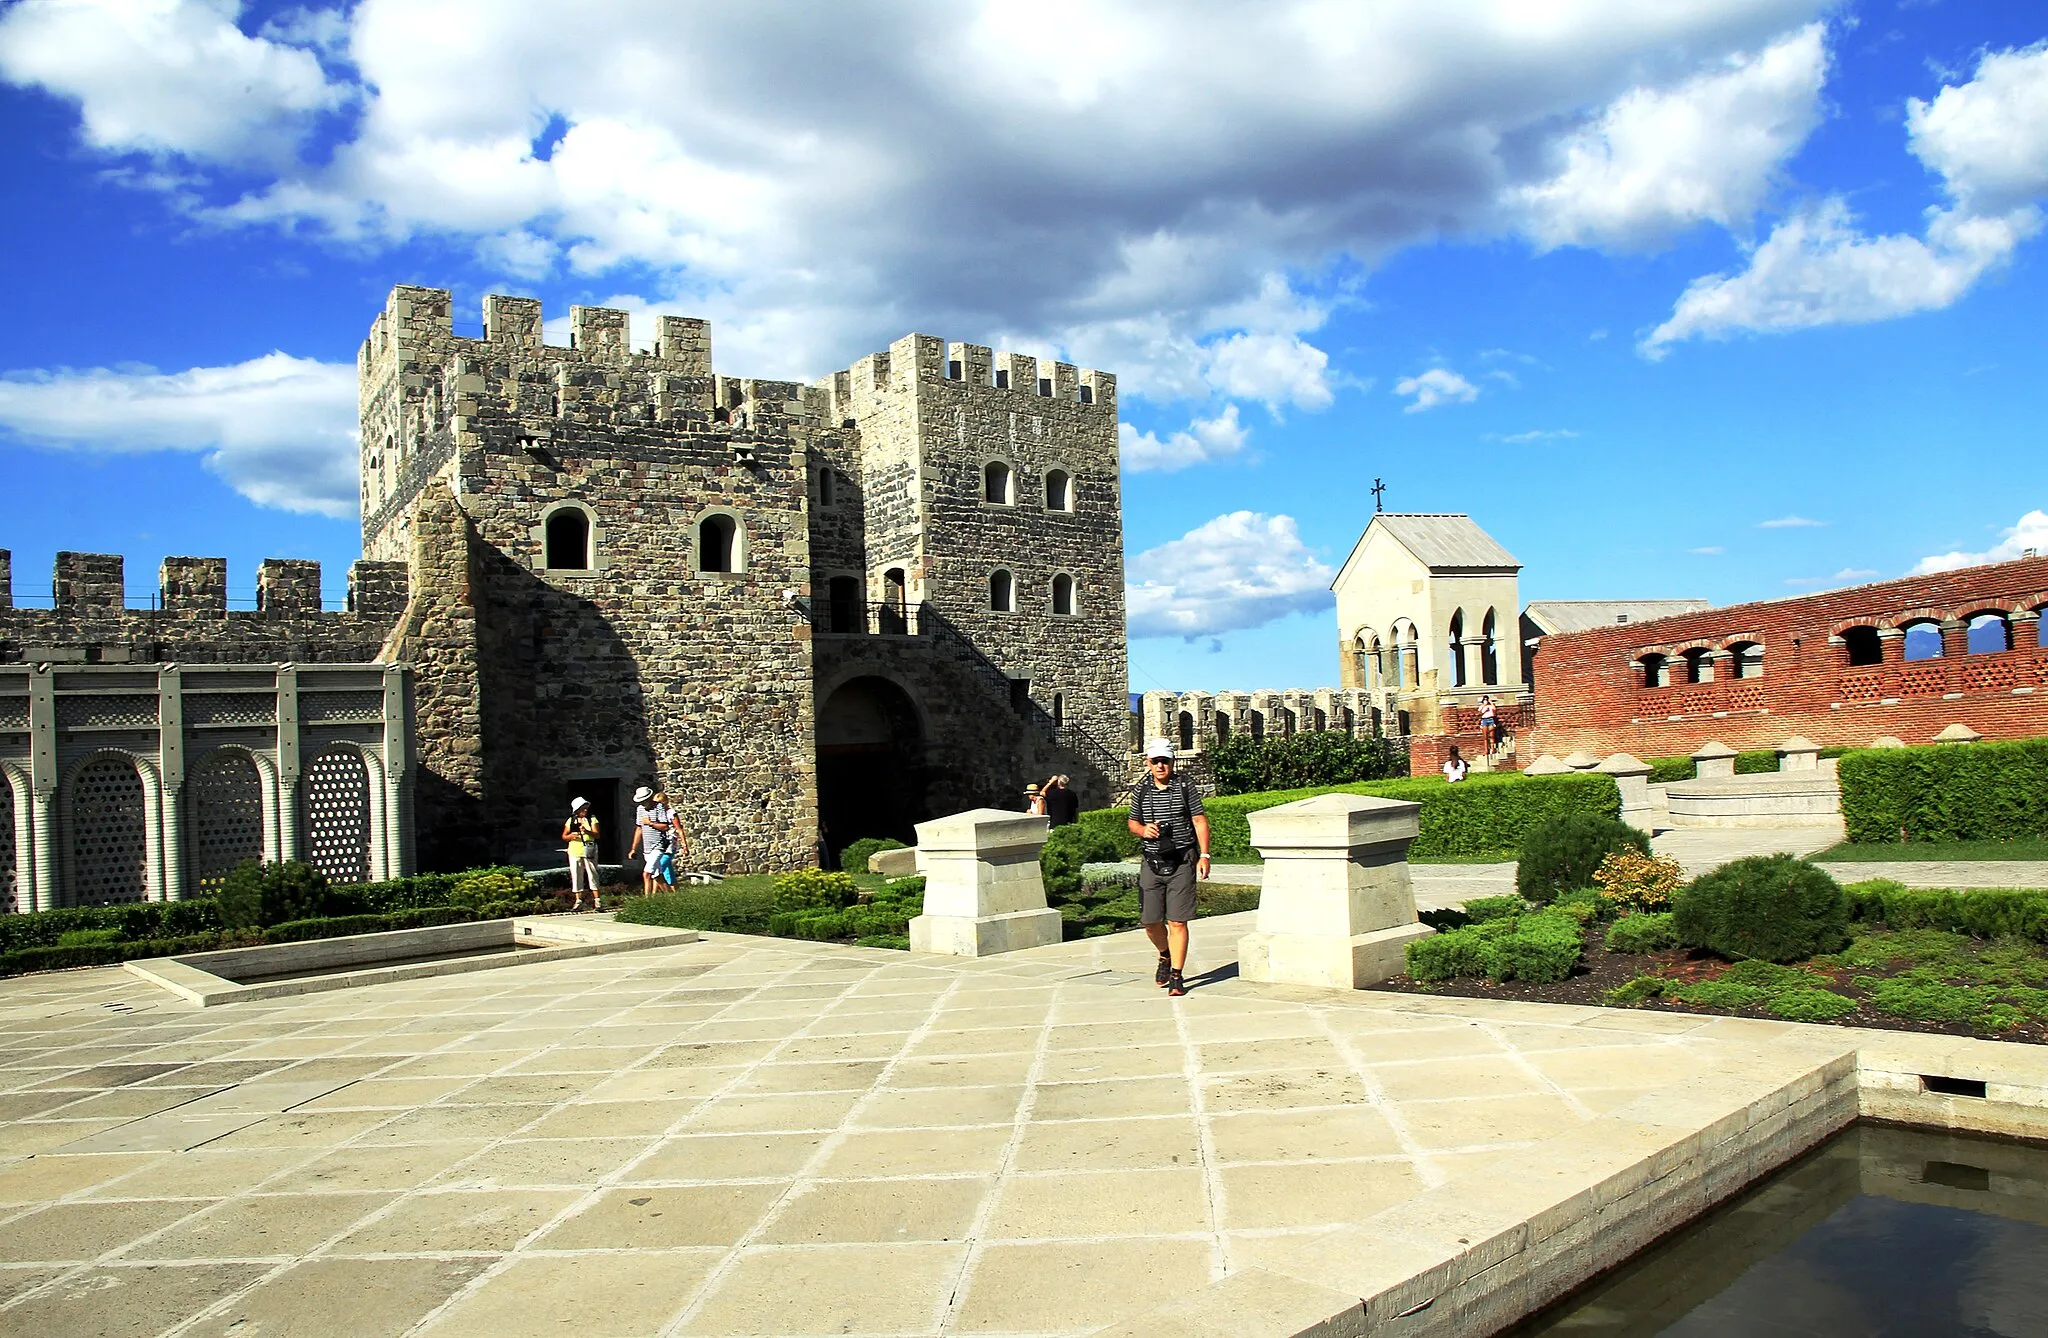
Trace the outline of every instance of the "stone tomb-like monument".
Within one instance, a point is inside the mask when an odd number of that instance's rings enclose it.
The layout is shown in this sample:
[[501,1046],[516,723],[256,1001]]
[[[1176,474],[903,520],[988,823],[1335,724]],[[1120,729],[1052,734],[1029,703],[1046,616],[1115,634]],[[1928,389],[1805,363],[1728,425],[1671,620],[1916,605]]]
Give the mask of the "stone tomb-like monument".
[[1330,793],[1250,813],[1250,840],[1266,861],[1255,931],[1239,939],[1240,976],[1248,981],[1336,988],[1361,988],[1403,972],[1405,945],[1434,932],[1418,921],[1406,854],[1418,831],[1419,804],[1367,796]]
[[909,921],[909,935],[912,952],[977,957],[1058,943],[1062,938],[1062,916],[1047,905],[1038,857],[1050,830],[1046,817],[984,807],[917,824],[917,853],[927,879],[923,914]]

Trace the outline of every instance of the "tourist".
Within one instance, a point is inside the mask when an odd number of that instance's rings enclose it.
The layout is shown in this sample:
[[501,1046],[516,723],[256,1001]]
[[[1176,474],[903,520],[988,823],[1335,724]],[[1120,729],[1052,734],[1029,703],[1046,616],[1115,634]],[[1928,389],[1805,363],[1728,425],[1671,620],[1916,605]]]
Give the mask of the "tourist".
[[1045,813],[1045,804],[1039,786],[1035,783],[1027,784],[1024,794],[1025,802],[1025,813],[1042,817]]
[[1482,696],[1479,713],[1483,746],[1489,754],[1498,751],[1500,740],[1498,729],[1497,710],[1491,695]]
[[653,894],[659,881],[673,887],[674,848],[678,825],[673,811],[668,807],[665,795],[643,785],[633,795],[636,806],[634,837],[626,855],[629,863],[637,849],[643,859],[643,895]]
[[571,880],[572,910],[579,911],[583,908],[583,896],[588,891],[591,911],[599,910],[597,856],[600,831],[599,822],[591,813],[588,801],[582,797],[572,798],[571,813],[563,826],[562,836],[566,843]]
[[1185,995],[1184,973],[1189,945],[1188,923],[1195,915],[1197,877],[1206,879],[1210,872],[1210,830],[1201,799],[1188,779],[1175,775],[1173,747],[1165,738],[1153,738],[1145,748],[1149,775],[1139,780],[1132,793],[1126,829],[1140,839],[1142,855],[1139,872],[1141,923],[1159,956],[1155,980],[1173,996]]
[[1448,783],[1462,782],[1467,776],[1469,769],[1468,763],[1462,758],[1458,746],[1454,744],[1449,747],[1449,755],[1441,769]]
[[1042,811],[1048,817],[1050,825],[1055,827],[1074,824],[1078,818],[1080,802],[1077,794],[1070,786],[1069,775],[1060,774],[1050,777],[1041,790]]

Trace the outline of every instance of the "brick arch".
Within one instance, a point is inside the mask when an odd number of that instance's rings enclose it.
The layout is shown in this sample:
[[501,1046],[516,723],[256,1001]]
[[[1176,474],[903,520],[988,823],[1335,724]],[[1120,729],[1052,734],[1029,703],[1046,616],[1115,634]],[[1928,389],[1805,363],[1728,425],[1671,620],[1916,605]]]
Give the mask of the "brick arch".
[[1918,606],[1911,609],[1899,612],[1891,616],[1888,622],[1879,625],[1896,629],[1903,629],[1910,624],[1930,621],[1938,623],[1953,620],[1956,616],[1952,610],[1935,606]]
[[2048,613],[2048,591],[2042,591],[2027,596],[2012,604],[2007,611],[2007,616],[2030,612]]
[[1847,631],[1861,627],[1868,627],[1879,630],[1888,630],[1892,625],[1882,618],[1871,615],[1860,615],[1836,621],[1831,627],[1829,636],[1833,638],[1842,637]]
[[1738,644],[1754,644],[1768,650],[1768,642],[1763,633],[1753,630],[1725,635],[1719,639],[1718,649],[1727,650]]

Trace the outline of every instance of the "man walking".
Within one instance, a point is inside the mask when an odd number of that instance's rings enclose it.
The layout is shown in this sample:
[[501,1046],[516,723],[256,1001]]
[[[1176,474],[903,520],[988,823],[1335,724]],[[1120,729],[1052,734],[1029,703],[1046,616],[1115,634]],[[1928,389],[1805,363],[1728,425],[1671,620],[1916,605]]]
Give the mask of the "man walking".
[[1069,776],[1058,773],[1047,780],[1041,790],[1044,815],[1048,818],[1050,826],[1055,827],[1074,824],[1078,819],[1079,797],[1069,784]]
[[1148,775],[1133,790],[1127,829],[1141,840],[1142,855],[1139,876],[1141,923],[1160,956],[1154,980],[1176,998],[1187,993],[1183,978],[1189,944],[1188,923],[1195,915],[1197,877],[1207,879],[1210,869],[1210,830],[1201,799],[1190,781],[1174,773],[1174,749],[1165,738],[1153,738],[1146,747]]

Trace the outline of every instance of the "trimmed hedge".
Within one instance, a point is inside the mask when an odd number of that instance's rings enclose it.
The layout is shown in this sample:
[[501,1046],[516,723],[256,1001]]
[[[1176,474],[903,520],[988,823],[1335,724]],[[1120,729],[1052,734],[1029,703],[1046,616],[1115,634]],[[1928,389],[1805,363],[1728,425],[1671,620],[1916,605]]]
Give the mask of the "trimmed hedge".
[[1464,976],[1485,975],[1498,982],[1514,979],[1535,983],[1551,983],[1569,978],[1583,951],[1583,929],[1577,920],[1563,912],[1541,911],[1517,917],[1490,920],[1440,932],[1409,944],[1404,953],[1410,978],[1420,982],[1436,982]]
[[197,899],[175,902],[142,902],[102,906],[70,907],[0,916],[0,953],[22,949],[57,946],[67,932],[115,929],[122,941],[139,941],[185,938],[223,929],[218,908],[213,899]]
[[897,839],[869,837],[852,842],[839,853],[838,870],[855,874],[869,873],[868,863],[870,856],[881,851],[905,848],[905,843]]
[[[1696,764],[1691,756],[1644,759],[1652,769],[1646,780],[1650,783],[1664,783],[1697,779]],[[1736,754],[1734,768],[1737,775],[1773,773],[1780,769],[1776,750],[1743,750]],[[1839,758],[1851,750],[1840,747],[1828,747],[1820,750],[1820,758]]]
[[1788,963],[1839,950],[1848,944],[1849,896],[1824,870],[1784,854],[1740,858],[1711,871],[1681,890],[1675,900],[1673,926],[1682,944],[1708,949],[1731,960],[1754,959],[1766,962]]
[[[1526,777],[1511,773],[1479,773],[1456,785],[1431,777],[1216,797],[1204,801],[1212,832],[1212,857],[1218,863],[1258,863],[1261,857],[1249,844],[1248,814],[1262,809],[1326,793],[1361,794],[1419,802],[1419,835],[1410,850],[1411,857],[1488,855],[1515,850],[1530,827],[1569,812],[1617,818],[1620,806],[1618,787],[1610,776],[1596,774]],[[1080,827],[1113,844],[1119,858],[1137,853],[1139,841],[1127,832],[1128,808],[1124,806],[1082,813]]]
[[220,935],[211,933],[178,938],[66,946],[55,945],[20,948],[0,953],[0,975],[14,975],[29,972],[115,964],[134,959],[161,957],[211,949],[219,946]]
[[2048,738],[2019,741],[1856,750],[1842,757],[1838,771],[1849,842],[1873,844],[1911,842],[2048,838]]
[[1355,738],[1340,731],[1298,733],[1255,740],[1247,734],[1233,735],[1210,752],[1209,761],[1219,795],[1233,795],[1309,787],[1351,784],[1409,776],[1408,750],[1383,737]]
[[1900,930],[1930,928],[1984,938],[2017,937],[2048,944],[2048,891],[2029,889],[1985,889],[1966,891],[1909,888],[1890,880],[1875,880],[1846,886],[1851,920]]
[[775,894],[769,889],[729,889],[719,885],[680,887],[673,891],[626,899],[618,908],[615,918],[620,922],[672,928],[687,928],[719,932],[759,934],[767,932],[769,920],[775,909]]

